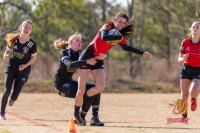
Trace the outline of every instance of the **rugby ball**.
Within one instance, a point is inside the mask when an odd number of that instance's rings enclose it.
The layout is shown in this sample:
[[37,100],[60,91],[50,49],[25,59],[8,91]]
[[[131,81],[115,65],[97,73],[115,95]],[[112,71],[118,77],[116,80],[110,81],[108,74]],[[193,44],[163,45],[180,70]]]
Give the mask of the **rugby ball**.
[[[115,40],[111,40],[107,41],[109,43],[113,45],[119,42],[119,39],[120,41],[122,36],[121,33],[116,29],[112,29],[108,32],[108,36],[112,36],[116,39]],[[117,40],[117,38],[118,38],[118,39]]]
[[120,30],[115,29],[111,29],[108,33],[108,35],[117,36],[121,35],[122,34],[118,31]]

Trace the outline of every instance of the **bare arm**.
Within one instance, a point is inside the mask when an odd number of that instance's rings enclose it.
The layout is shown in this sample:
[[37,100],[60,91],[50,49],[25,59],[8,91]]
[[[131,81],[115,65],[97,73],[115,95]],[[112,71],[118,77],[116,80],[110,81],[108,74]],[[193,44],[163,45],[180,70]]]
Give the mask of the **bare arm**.
[[3,58],[5,62],[8,62],[9,58],[10,58],[11,50],[7,48],[6,49],[4,53]]
[[180,53],[178,58],[178,62],[183,63],[184,63],[184,62],[189,56],[189,54],[182,54]]
[[36,55],[32,55],[30,60],[25,64],[19,66],[19,71],[21,71],[25,69],[27,67],[33,64],[37,59],[37,55],[35,54]]

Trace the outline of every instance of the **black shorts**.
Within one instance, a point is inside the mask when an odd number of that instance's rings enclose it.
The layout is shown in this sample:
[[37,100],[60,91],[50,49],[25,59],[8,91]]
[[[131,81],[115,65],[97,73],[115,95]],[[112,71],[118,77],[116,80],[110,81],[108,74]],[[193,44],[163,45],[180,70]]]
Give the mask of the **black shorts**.
[[22,71],[19,71],[19,64],[14,63],[13,61],[9,61],[9,62],[6,68],[5,72],[6,74],[14,76],[15,80],[16,81],[24,83],[26,83],[29,77],[29,75],[31,71],[31,66],[29,66]]
[[[78,83],[77,81],[73,81],[67,82],[63,84],[59,84],[58,82],[54,81],[55,87],[55,91],[60,95],[64,97],[73,98],[75,98],[78,88]],[[86,90],[90,90],[89,89],[95,86],[94,84],[90,83],[86,83]]]
[[[91,45],[84,50],[79,58],[79,60],[85,60],[96,57],[93,55],[94,51],[94,49],[92,45]],[[98,69],[104,69],[104,64],[103,60],[97,60],[97,63],[94,65],[90,65],[88,64],[80,67],[80,69],[89,69],[93,70]]]
[[185,64],[184,63],[181,67],[180,78],[183,79],[187,79],[191,80],[196,79],[200,79],[200,67],[195,67],[189,66]]

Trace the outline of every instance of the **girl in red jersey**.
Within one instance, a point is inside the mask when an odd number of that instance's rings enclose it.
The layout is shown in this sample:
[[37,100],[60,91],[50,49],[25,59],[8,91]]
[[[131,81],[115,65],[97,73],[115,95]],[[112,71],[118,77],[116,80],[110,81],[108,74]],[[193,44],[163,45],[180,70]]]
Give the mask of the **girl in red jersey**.
[[[181,97],[182,103],[186,103],[187,105],[187,101],[190,93],[191,99],[191,111],[195,111],[197,107],[197,98],[199,94],[200,88],[200,22],[198,21],[194,21],[190,29],[190,31],[189,38],[184,39],[182,42],[180,52],[178,59],[179,62],[183,63],[180,74],[180,81]],[[187,118],[187,111],[186,113],[182,114],[183,118]]]
[[[140,50],[132,47],[128,45],[127,44],[126,40],[132,35],[133,31],[134,24],[132,19],[128,19],[130,18],[125,14],[121,12],[120,12],[118,13],[117,13],[114,19],[109,22],[108,22],[102,26],[94,39],[83,52],[80,57],[79,60],[84,60],[92,58],[99,55],[104,54],[110,50],[115,44],[120,44],[123,50],[131,52],[138,54],[140,54],[148,58],[152,57],[151,53]],[[83,101],[83,98],[84,92],[86,96],[84,97],[90,97],[102,92],[104,90],[105,86],[105,77],[103,61],[97,58],[97,63],[93,66],[89,65],[81,66],[80,69],[80,74],[78,78],[78,89],[75,100],[75,106],[74,115],[76,119],[80,120],[79,111]],[[94,87],[89,90],[85,93],[85,87],[86,85],[87,75],[89,71],[91,71],[95,82],[95,87]],[[110,34],[111,29],[116,29],[116,34]],[[82,123],[81,120],[80,123]]]

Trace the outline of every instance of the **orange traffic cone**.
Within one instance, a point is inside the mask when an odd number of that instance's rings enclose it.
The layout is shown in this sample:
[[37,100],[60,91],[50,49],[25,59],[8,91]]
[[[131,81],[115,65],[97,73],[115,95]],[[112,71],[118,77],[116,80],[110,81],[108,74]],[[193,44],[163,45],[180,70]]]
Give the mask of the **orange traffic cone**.
[[76,128],[74,122],[73,117],[70,117],[69,128],[68,129],[68,133],[77,133],[76,130]]

